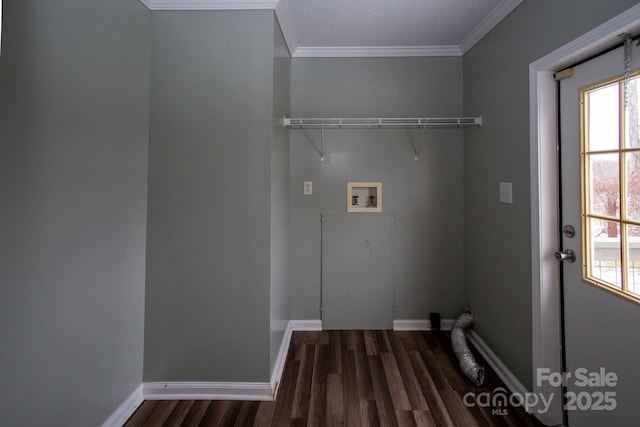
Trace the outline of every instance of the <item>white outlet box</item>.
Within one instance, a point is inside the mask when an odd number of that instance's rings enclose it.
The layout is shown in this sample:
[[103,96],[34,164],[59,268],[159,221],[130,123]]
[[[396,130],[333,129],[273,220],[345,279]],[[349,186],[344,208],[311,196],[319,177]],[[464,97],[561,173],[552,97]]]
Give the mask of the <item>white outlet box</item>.
[[304,183],[304,187],[303,191],[304,195],[312,195],[312,182],[310,181],[305,181]]
[[499,199],[501,203],[512,204],[513,204],[512,187],[512,183],[499,182]]

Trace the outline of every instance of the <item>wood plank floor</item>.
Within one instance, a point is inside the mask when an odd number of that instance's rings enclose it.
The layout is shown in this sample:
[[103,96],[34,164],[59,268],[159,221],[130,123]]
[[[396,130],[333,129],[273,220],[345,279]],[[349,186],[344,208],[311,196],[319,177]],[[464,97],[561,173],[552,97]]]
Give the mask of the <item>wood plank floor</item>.
[[437,426],[460,427],[487,426],[518,426],[537,427],[542,425],[520,408],[502,408],[501,414],[492,413],[493,408],[467,407],[462,399],[467,392],[492,392],[495,387],[505,387],[478,354],[477,359],[486,369],[486,379],[483,387],[476,387],[461,374],[450,344],[450,332],[350,331],[322,331],[318,332],[294,332],[276,401],[270,402],[236,401],[145,401],[127,422],[126,427],[159,426],[343,426],[347,427],[370,426]]

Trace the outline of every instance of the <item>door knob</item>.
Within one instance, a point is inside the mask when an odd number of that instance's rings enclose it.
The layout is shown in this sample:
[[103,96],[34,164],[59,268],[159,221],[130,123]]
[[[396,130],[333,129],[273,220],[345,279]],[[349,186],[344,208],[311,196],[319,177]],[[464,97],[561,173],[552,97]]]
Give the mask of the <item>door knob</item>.
[[558,261],[567,261],[571,263],[575,262],[576,258],[574,251],[570,249],[568,249],[561,251],[557,251],[555,252],[555,256]]

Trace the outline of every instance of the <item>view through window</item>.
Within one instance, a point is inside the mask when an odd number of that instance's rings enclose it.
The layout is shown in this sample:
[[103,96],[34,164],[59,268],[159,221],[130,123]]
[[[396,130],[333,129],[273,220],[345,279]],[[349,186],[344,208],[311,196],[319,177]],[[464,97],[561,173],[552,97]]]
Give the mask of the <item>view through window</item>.
[[633,73],[625,95],[625,81],[621,77],[584,88],[580,92],[581,104],[582,212],[583,246],[583,279],[634,300],[640,303],[640,134],[639,97],[640,69]]

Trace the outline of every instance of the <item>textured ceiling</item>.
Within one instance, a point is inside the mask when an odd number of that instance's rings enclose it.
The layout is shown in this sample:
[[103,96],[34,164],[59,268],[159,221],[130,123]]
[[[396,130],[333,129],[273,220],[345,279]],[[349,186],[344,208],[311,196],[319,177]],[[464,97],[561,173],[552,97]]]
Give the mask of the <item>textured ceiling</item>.
[[519,4],[523,0],[140,0],[152,9],[190,10],[243,9],[275,9],[292,56],[450,56],[461,55],[469,49]]

